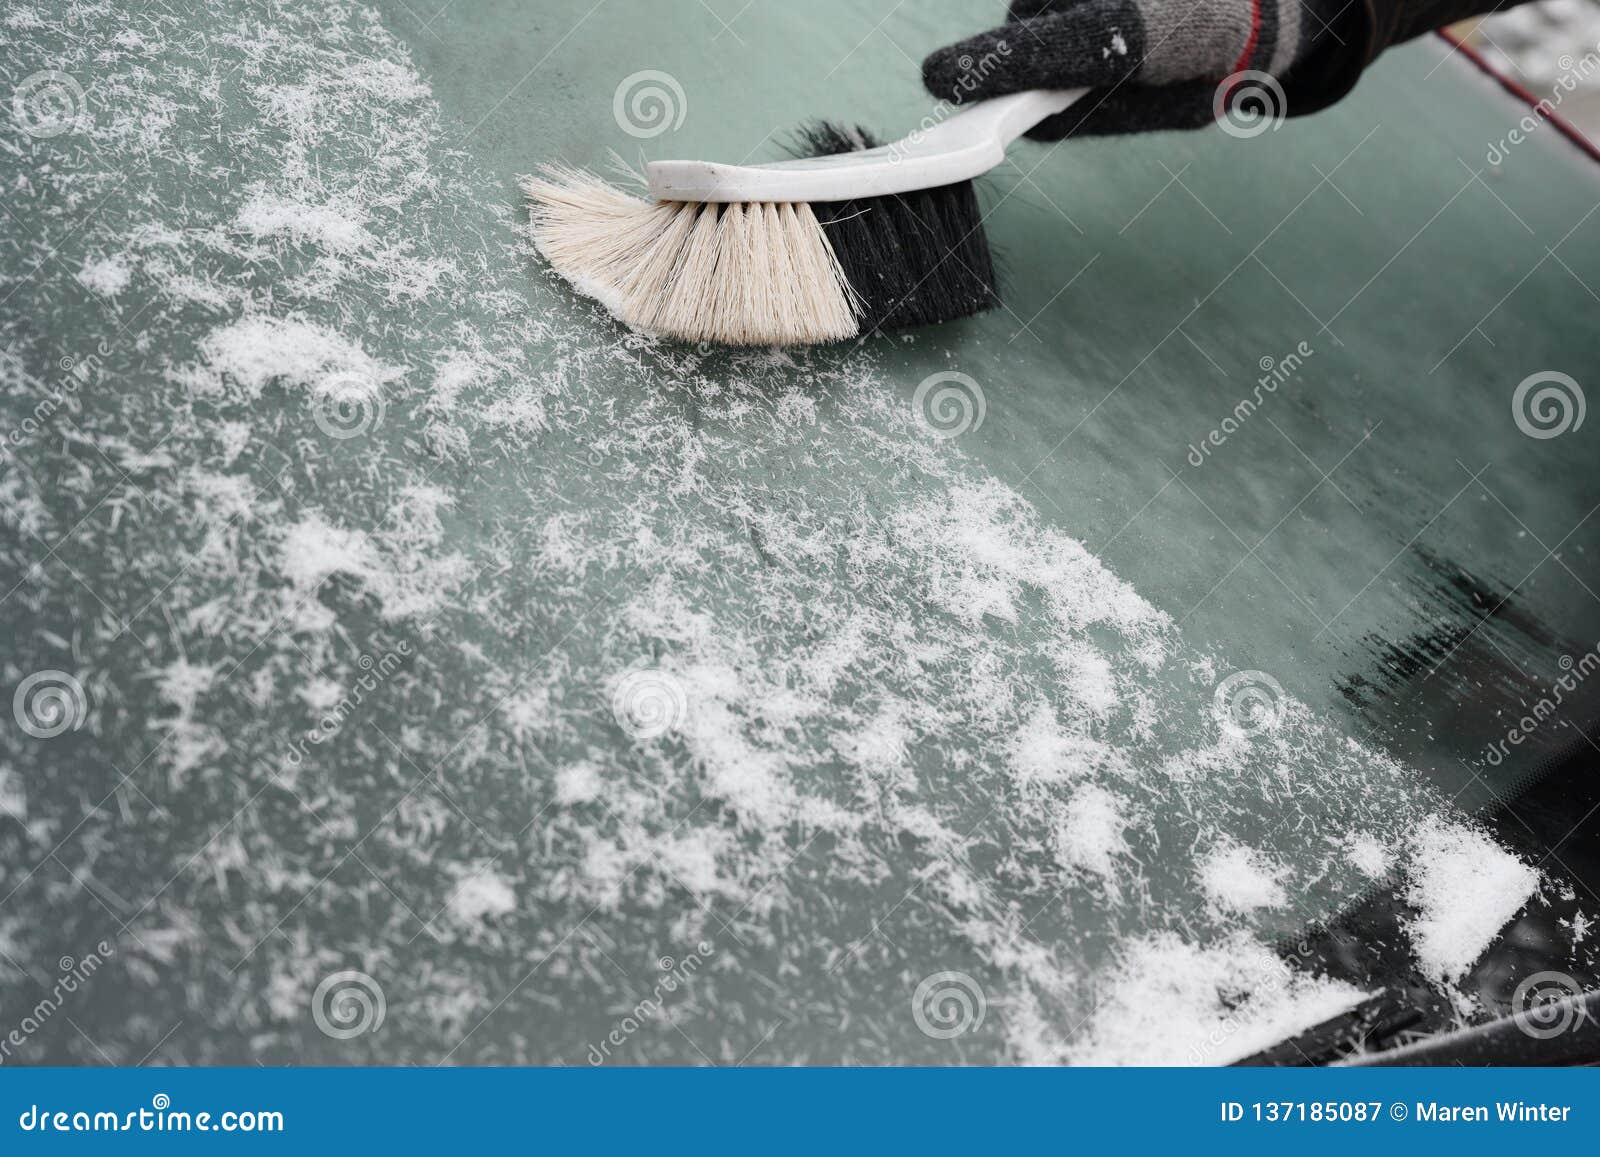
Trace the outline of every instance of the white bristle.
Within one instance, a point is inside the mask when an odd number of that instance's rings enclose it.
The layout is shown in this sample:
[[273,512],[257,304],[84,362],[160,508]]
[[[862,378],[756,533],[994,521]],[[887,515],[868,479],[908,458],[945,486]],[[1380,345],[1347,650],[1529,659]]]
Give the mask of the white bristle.
[[686,341],[738,345],[796,345],[838,340],[858,334],[858,303],[820,222],[806,204],[653,202],[630,196],[581,170],[550,168],[543,177],[523,179],[522,187],[531,200],[534,242],[553,268],[581,292],[596,299],[623,323],[644,331]]

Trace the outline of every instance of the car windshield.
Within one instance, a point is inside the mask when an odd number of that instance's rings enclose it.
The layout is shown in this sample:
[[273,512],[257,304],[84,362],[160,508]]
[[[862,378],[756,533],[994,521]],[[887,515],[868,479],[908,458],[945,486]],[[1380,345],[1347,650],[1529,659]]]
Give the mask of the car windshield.
[[[1592,983],[1595,897],[1566,840],[1580,818],[1562,798],[1525,817],[1516,802],[1592,729],[1600,686],[1593,428],[1582,421],[1600,243],[1592,164],[1549,133],[1489,166],[1484,151],[1522,111],[1436,42],[1390,53],[1341,107],[1284,130],[1023,147],[980,187],[1007,305],[978,319],[831,347],[737,352],[670,344],[625,330],[551,274],[533,251],[514,179],[550,161],[595,168],[668,156],[771,160],[807,116],[900,130],[927,114],[913,60],[970,29],[970,5],[944,0],[872,15],[840,0],[789,6],[450,5],[429,18],[400,0],[318,8],[258,2],[121,15],[10,10],[4,86],[51,84],[71,115],[0,149],[7,223],[0,235],[5,673],[16,725],[0,729],[0,979],[8,1009],[92,956],[106,976],[26,1054],[54,1063],[1229,1063],[1404,991],[1433,1027],[1495,1014],[1540,970]],[[1368,914],[1353,942],[1328,939],[1353,911]]]

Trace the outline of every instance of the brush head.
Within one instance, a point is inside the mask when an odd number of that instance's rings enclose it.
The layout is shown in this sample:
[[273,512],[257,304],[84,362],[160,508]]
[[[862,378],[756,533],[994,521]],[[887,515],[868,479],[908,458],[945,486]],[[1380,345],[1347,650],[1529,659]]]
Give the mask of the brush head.
[[[971,180],[927,190],[839,202],[801,203],[739,203],[653,202],[630,196],[583,171],[555,167],[521,185],[530,199],[534,241],[544,258],[579,291],[598,300],[620,320],[637,329],[680,340],[731,345],[793,345],[835,341],[888,329],[947,321],[995,306],[994,269]],[[881,147],[863,130],[820,123],[802,129],[796,147],[815,157]]]
[[622,322],[642,331],[689,342],[734,345],[796,345],[839,340],[859,333],[857,305],[824,230],[806,204],[725,204],[647,201],[625,194],[584,171],[554,168],[521,183],[530,200],[534,242],[547,261],[580,292],[597,300]]
[[[972,180],[924,190],[812,206],[831,244],[845,276],[859,300],[861,333],[939,323],[984,311],[998,304],[994,266]],[[823,156],[882,147],[865,129],[818,122],[801,129],[794,151],[805,156]]]

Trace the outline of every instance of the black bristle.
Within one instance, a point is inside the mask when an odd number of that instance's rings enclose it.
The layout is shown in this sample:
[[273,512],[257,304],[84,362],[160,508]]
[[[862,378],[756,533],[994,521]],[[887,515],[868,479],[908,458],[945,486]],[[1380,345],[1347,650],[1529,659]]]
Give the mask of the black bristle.
[[[927,190],[842,202],[817,202],[810,206],[825,229],[846,276],[863,302],[861,333],[942,322],[982,312],[998,304],[993,261],[986,238],[973,182],[966,181]],[[793,150],[801,156],[826,156],[880,146],[874,135],[861,128],[819,122],[800,128]]]

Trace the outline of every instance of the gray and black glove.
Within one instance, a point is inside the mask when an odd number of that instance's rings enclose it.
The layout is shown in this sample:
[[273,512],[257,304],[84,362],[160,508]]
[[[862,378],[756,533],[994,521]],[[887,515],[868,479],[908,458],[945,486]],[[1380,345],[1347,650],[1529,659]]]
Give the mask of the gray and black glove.
[[1039,124],[1029,135],[1047,141],[1069,136],[1202,127],[1223,116],[1285,116],[1317,111],[1343,96],[1382,47],[1450,21],[1509,5],[1510,0],[1012,0],[1009,24],[933,52],[923,63],[924,84],[938,97],[962,103],[1034,88],[1088,87],[1095,90],[1068,110]]

